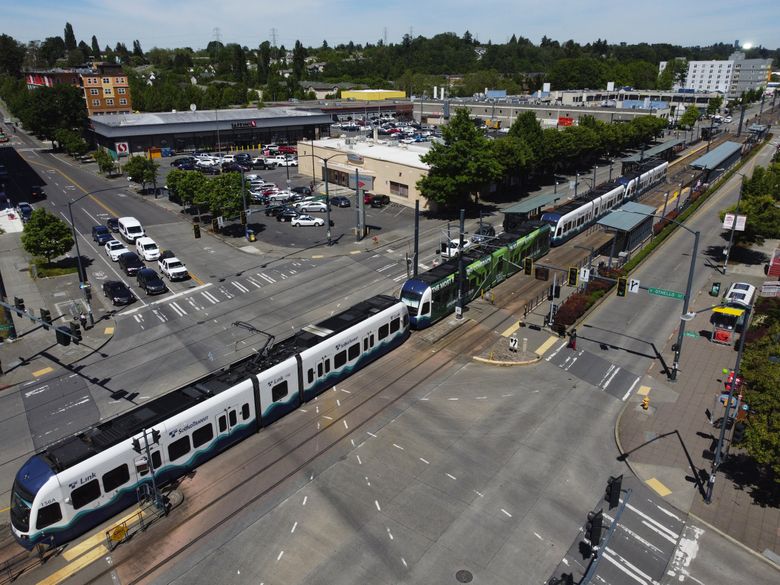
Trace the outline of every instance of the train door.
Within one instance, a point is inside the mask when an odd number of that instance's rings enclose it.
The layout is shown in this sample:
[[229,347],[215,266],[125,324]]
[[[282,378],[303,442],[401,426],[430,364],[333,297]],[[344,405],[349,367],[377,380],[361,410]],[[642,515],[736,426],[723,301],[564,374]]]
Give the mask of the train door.
[[230,405],[232,406],[226,406],[217,418],[217,430],[219,435],[230,435],[232,431],[239,423],[239,413],[240,409],[236,406]]
[[364,334],[362,345],[362,353],[365,355],[369,355],[372,351],[374,347],[375,343],[375,332],[371,331],[365,335]]

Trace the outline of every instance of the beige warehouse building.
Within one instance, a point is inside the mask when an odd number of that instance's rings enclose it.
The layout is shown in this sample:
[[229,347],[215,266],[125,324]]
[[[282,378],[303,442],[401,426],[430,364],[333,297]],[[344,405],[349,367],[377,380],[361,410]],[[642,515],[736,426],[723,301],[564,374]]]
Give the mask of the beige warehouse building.
[[298,142],[297,146],[299,167],[298,172],[303,175],[312,177],[317,181],[325,181],[325,160],[327,160],[328,181],[331,186],[336,185],[354,189],[357,177],[360,188],[375,194],[388,195],[392,202],[414,207],[415,201],[419,199],[421,208],[427,208],[428,201],[421,197],[417,185],[418,180],[427,174],[429,166],[421,161],[420,157],[427,152],[428,148],[416,144],[408,145],[381,140],[340,138]]

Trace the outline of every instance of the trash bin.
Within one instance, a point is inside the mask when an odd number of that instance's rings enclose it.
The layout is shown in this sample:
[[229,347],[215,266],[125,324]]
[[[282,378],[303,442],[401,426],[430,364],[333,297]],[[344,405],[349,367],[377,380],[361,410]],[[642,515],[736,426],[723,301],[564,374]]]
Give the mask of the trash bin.
[[710,292],[709,291],[710,296],[716,297],[719,296],[720,286],[721,288],[721,283],[719,282],[714,282],[711,287]]
[[254,231],[250,229],[246,229],[246,237],[249,242],[255,242],[256,240],[256,236]]

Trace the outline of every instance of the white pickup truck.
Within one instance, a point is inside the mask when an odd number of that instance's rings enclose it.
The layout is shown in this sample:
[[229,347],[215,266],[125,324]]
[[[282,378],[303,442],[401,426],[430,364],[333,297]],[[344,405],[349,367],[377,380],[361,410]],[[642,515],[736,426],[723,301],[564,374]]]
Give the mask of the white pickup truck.
[[163,275],[168,277],[170,281],[187,279],[189,275],[185,265],[176,257],[169,257],[158,260],[158,265],[160,270]]
[[[450,239],[449,241],[441,242],[439,252],[442,258],[448,259],[457,257],[461,250],[459,246],[459,239]],[[463,239],[463,250],[467,250],[472,246],[472,242],[468,239]]]

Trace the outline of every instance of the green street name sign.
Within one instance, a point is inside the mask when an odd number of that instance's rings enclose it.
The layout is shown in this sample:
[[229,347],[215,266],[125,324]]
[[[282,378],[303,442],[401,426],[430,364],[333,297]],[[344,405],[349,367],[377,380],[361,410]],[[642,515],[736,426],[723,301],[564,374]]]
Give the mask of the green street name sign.
[[685,294],[678,292],[669,290],[654,288],[648,288],[648,293],[653,295],[682,300],[685,298]]
[[692,331],[687,331],[683,334],[686,335],[684,336],[696,338],[700,337],[700,335],[698,332]]

